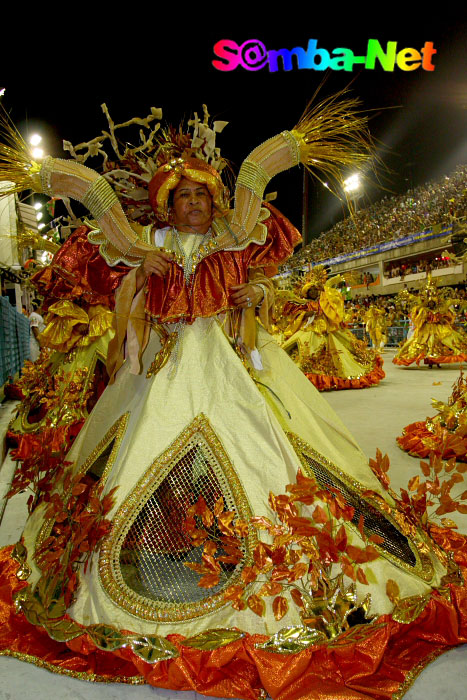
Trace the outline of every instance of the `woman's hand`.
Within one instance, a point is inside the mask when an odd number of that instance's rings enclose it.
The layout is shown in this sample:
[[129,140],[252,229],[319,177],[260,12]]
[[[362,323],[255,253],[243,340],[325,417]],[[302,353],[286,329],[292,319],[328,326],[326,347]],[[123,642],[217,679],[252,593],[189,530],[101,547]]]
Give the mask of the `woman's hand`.
[[254,308],[259,304],[260,304],[264,297],[263,289],[259,286],[254,284],[246,283],[244,284],[236,285],[231,287],[231,299],[235,306],[239,308]]
[[140,267],[142,273],[146,278],[151,274],[155,274],[156,276],[163,277],[169,269],[169,263],[174,259],[171,253],[161,250],[157,250],[155,251],[151,251],[147,253]]
[[162,277],[168,272],[170,261],[174,260],[171,253],[161,250],[158,250],[147,253],[143,261],[137,270],[136,277],[137,292],[141,289],[147,279],[151,274],[155,274],[157,276]]

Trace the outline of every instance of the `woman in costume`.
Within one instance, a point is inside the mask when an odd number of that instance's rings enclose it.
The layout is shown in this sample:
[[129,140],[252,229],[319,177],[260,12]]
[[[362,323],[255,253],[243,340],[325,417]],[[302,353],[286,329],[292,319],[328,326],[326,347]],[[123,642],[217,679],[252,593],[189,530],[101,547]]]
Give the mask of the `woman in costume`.
[[465,362],[467,358],[467,337],[465,333],[454,328],[455,314],[451,307],[459,301],[453,297],[450,289],[438,290],[435,281],[430,277],[418,296],[408,294],[410,306],[410,319],[414,329],[410,337],[400,348],[393,359],[394,363],[401,366],[408,366],[414,363],[419,365],[421,360],[430,367],[436,365]]
[[427,458],[432,450],[439,453],[443,459],[450,459],[454,457],[459,461],[467,462],[467,381],[462,372],[460,376],[453,386],[453,390],[447,402],[432,399],[432,406],[439,411],[436,415],[423,421],[417,421],[406,426],[403,430],[403,434],[396,438],[399,446],[413,456]]
[[[364,697],[363,687],[386,696],[401,689],[427,659],[428,647],[411,643],[421,635],[438,649],[465,641],[467,630],[453,622],[462,596],[447,587],[446,600],[436,590],[447,583],[446,559],[421,529],[401,512],[368,468],[367,461],[344,426],[296,366],[266,332],[271,286],[265,273],[291,255],[298,233],[276,210],[261,206],[264,185],[276,172],[310,159],[323,163],[323,115],[336,124],[335,101],[329,101],[314,121],[309,116],[294,129],[266,141],[245,160],[238,176],[233,210],[227,209],[221,176],[205,161],[183,151],[157,168],[148,187],[154,214],[170,225],[147,227],[145,244],[134,234],[109,184],[81,164],[47,158],[39,173],[44,191],[76,195],[87,204],[100,226],[87,238],[110,264],[127,264],[116,297],[116,334],[109,355],[112,379],[68,454],[62,480],[52,498],[34,508],[19,546],[2,550],[2,591],[12,590],[19,617],[11,613],[3,626],[3,653],[44,657],[42,665],[94,680],[118,680],[239,698],[284,697]],[[349,104],[338,105],[346,116],[344,132],[350,127]],[[264,602],[273,595],[272,611]],[[99,511],[108,518],[97,522]]]
[[[114,334],[113,323],[114,292],[120,281],[119,268],[108,269],[95,247],[90,247],[86,237],[90,227],[80,225],[62,246],[47,241],[48,249],[55,253],[52,263],[32,275],[31,282],[43,299],[42,308],[47,322],[39,337],[42,347],[48,350],[34,363],[27,364],[18,383],[22,399],[16,415],[11,421],[6,436],[6,446],[16,450],[5,458],[23,463],[16,471],[12,494],[22,489],[22,474],[30,469],[31,461],[41,460],[40,454],[52,441],[63,442],[70,446],[108,382],[106,363],[108,345]],[[46,463],[41,463],[42,478],[47,478],[48,467]],[[106,277],[106,290],[100,289],[99,280]],[[92,287],[88,279],[87,269],[93,269]],[[72,259],[79,260],[79,265],[69,266]],[[42,238],[37,247],[45,245]]]
[[374,305],[371,305],[365,315],[366,330],[370,337],[373,347],[378,352],[382,351],[387,341],[387,330],[388,324],[386,312]]
[[296,297],[285,305],[283,313],[292,319],[284,334],[287,339],[281,346],[290,355],[318,390],[345,389],[363,388],[378,384],[385,376],[380,355],[368,348],[364,342],[357,339],[344,323],[344,300],[340,292],[335,287],[342,279],[339,275],[327,280],[326,270],[320,266],[314,268],[308,275],[308,282],[302,287],[300,297]]

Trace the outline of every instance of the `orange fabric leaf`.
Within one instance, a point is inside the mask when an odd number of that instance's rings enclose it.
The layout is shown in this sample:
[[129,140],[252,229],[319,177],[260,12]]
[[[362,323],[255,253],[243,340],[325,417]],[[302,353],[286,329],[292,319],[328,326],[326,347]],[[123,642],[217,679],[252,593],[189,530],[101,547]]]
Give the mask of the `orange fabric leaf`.
[[335,545],[339,551],[345,551],[347,544],[347,533],[344,525],[341,525],[336,535],[335,540]]
[[240,519],[237,519],[235,523],[235,532],[238,538],[244,538],[248,536],[249,527],[248,522]]
[[276,620],[278,621],[282,619],[288,610],[288,602],[283,596],[279,596],[274,599],[273,604],[273,612]]
[[232,524],[232,522],[236,514],[234,511],[226,511],[218,516],[218,520],[219,528],[225,535],[234,535],[234,530]]
[[216,586],[219,582],[220,577],[219,574],[207,574],[200,579],[198,583],[198,587],[209,588]]
[[217,517],[223,512],[224,508],[224,500],[222,496],[215,503],[213,511],[215,516]]
[[289,577],[289,581],[292,582],[297,580],[303,577],[307,573],[308,569],[308,564],[302,562],[298,562],[293,568],[290,576]]
[[428,477],[430,474],[430,468],[429,464],[421,460],[420,465],[423,474]]
[[256,567],[245,566],[242,571],[241,574],[242,581],[246,584],[250,583],[256,580],[258,573],[258,569],[257,571]]
[[303,608],[304,607],[303,598],[301,593],[298,589],[294,588],[290,591],[290,593],[293,601],[299,608]]
[[255,548],[253,553],[253,557],[255,564],[260,571],[269,570],[273,564],[271,556],[271,549],[261,541]]
[[365,574],[364,570],[360,567],[357,570],[357,580],[361,583],[365,585],[368,585],[368,581]]
[[258,616],[264,616],[266,608],[264,600],[258,595],[254,594],[248,597],[247,602],[248,607]]
[[280,583],[276,582],[267,582],[262,586],[258,592],[258,596],[268,596],[277,595],[282,591],[283,587]]
[[325,523],[329,520],[327,514],[322,507],[318,505],[313,512],[313,519],[318,523]]
[[236,584],[225,589],[224,594],[224,599],[232,601],[238,600],[243,595],[244,591],[244,586]]

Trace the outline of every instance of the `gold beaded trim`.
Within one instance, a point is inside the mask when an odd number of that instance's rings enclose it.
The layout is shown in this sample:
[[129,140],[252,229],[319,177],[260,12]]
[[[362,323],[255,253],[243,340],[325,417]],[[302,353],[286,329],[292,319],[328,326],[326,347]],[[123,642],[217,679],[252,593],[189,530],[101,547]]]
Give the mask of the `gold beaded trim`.
[[241,166],[237,180],[237,187],[242,186],[248,189],[256,195],[261,201],[265,189],[271,178],[262,166],[246,159]]
[[46,194],[53,194],[51,190],[51,177],[53,172],[54,158],[49,156],[44,159],[40,172],[40,179],[42,191]]
[[113,189],[104,177],[100,176],[94,180],[83,197],[82,202],[84,206],[88,209],[97,220],[100,220],[114,204],[118,203],[118,199]]
[[300,149],[298,141],[290,131],[284,131],[280,134],[284,139],[288,145],[294,160],[293,166],[297,166],[300,162]]
[[[162,623],[169,623],[197,618],[208,614],[226,605],[222,590],[203,600],[191,603],[169,603],[149,599],[135,592],[124,581],[119,564],[120,552],[126,536],[141,510],[155,491],[178,461],[180,455],[193,445],[205,444],[210,453],[214,455],[218,464],[211,464],[218,479],[228,485],[240,518],[245,521],[252,517],[252,511],[245,492],[230,460],[221,443],[205,415],[200,413],[179,435],[169,447],[152,463],[129,496],[120,507],[114,518],[111,533],[102,542],[99,558],[99,577],[104,590],[112,601],[132,615],[141,619],[156,621]],[[246,553],[241,565],[230,577],[227,585],[232,586],[240,580],[242,567],[252,561],[252,552],[257,542],[257,536],[251,529],[245,544]]]
[[[300,461],[302,467],[306,475],[311,475],[314,479],[314,474],[304,456],[304,454],[315,460],[332,474],[339,478],[351,492],[356,493],[359,499],[367,501],[372,504],[370,505],[393,525],[395,529],[405,536],[400,524],[401,513],[388,503],[388,512],[382,509],[377,499],[362,495],[369,490],[359,482],[351,478],[333,463],[315,450],[307,443],[293,433],[288,431],[287,435]],[[408,564],[378,545],[373,545],[383,557],[389,560],[398,567],[413,575],[417,576],[428,583],[434,578],[434,566],[428,553],[429,549],[429,544],[421,530],[417,530],[411,536],[418,539],[417,546],[412,542],[411,538],[407,537],[408,544],[414,556],[416,562],[414,566]],[[358,528],[349,521],[349,525],[358,534]]]
[[391,695],[391,700],[401,700],[408,690],[413,684],[422,671],[432,662],[436,660],[440,656],[448,650],[445,647],[441,649],[437,649],[432,652],[407,673],[405,679],[399,688],[400,689]]
[[[104,484],[114,464],[125,432],[127,427],[130,414],[127,412],[118,419],[94,449],[83,463],[79,469],[79,475],[84,475],[98,458],[106,449],[113,439],[115,441],[103,472],[99,483]],[[54,524],[54,519],[45,519],[36,539],[35,548],[36,551],[50,534]],[[67,501],[71,495],[71,491],[65,495],[64,501]]]

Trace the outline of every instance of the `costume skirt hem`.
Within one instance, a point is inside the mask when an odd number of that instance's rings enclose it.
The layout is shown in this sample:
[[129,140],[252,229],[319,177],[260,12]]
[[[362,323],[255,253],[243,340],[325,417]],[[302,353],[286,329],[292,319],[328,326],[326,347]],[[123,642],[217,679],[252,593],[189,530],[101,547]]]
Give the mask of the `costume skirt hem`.
[[306,377],[310,380],[319,391],[351,389],[361,389],[376,385],[385,377],[385,371],[382,369],[383,361],[378,355],[376,358],[376,365],[374,369],[368,373],[358,378],[348,378],[336,376],[310,373],[306,373]]
[[97,648],[85,632],[67,643],[57,642],[50,638],[44,629],[28,622],[22,613],[15,613],[12,595],[26,585],[15,577],[19,564],[10,557],[12,547],[5,547],[0,552],[0,611],[2,622],[0,637],[0,655],[9,655],[61,674],[95,682],[145,683],[172,690],[189,690],[214,697],[260,700],[267,693],[275,700],[330,700],[336,697],[349,700],[401,698],[427,664],[443,652],[467,641],[467,589],[450,585],[450,601],[435,591],[421,615],[414,622],[405,625],[394,620],[388,615],[381,616],[370,625],[360,625],[328,643],[312,646],[296,654],[275,653],[258,648],[258,644],[267,640],[266,636],[245,634],[237,640],[217,649],[203,650],[183,645],[185,637],[176,633],[166,638],[178,650],[178,656],[152,664],[138,657],[131,649],[123,647],[111,652]]

